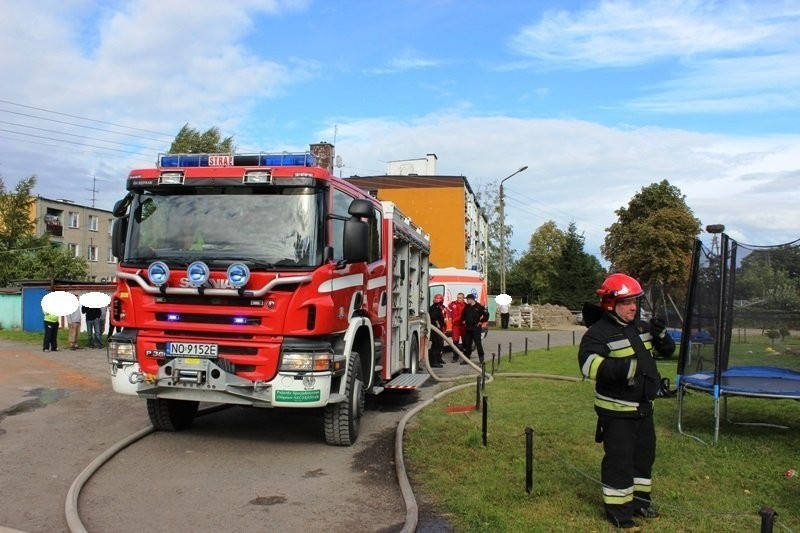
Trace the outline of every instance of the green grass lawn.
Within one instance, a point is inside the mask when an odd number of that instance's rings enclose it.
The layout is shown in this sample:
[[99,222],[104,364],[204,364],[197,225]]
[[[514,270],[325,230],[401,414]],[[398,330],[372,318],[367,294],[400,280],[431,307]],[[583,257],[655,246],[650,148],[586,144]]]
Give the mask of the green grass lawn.
[[[29,332],[16,329],[0,329],[0,339],[24,342],[38,345],[41,350],[43,343],[44,336],[43,332]],[[57,345],[59,350],[69,350],[68,332],[68,328],[59,328],[57,340]],[[83,348],[88,347],[88,337],[86,332],[81,332],[79,339],[79,345]],[[102,337],[104,346],[106,342],[106,334],[104,333]]]
[[[493,382],[487,383],[488,418],[487,447],[482,444],[482,412],[447,413],[448,405],[475,405],[474,387],[448,395],[424,409],[409,425],[405,439],[406,464],[418,498],[434,505],[458,532],[611,531],[603,516],[599,476],[602,447],[594,442],[596,416],[593,409],[593,383],[504,377],[502,373],[536,373],[578,377],[576,346],[554,348],[503,357]],[[722,423],[719,444],[704,445],[677,432],[676,398],[656,400],[657,459],[655,464],[653,499],[662,516],[645,524],[647,531],[735,532],[760,530],[762,505],[773,508],[778,514],[774,531],[800,531],[800,478],[785,478],[786,469],[800,469],[800,403],[796,401],[732,398],[727,402],[729,419],[744,421],[762,421],[791,427],[786,429]],[[770,340],[749,337],[746,343],[734,344],[730,352],[743,356],[747,363],[796,367],[800,355],[791,355],[800,341],[767,350]],[[713,442],[713,401],[708,394],[691,392],[684,397],[683,430],[709,443]],[[525,427],[533,428],[533,489],[529,495],[525,489]],[[0,338],[41,344],[43,334],[0,330]],[[674,382],[677,360],[659,360],[660,373]],[[66,329],[59,330],[59,348],[68,347]],[[84,332],[80,343],[87,345]]]
[[[502,377],[502,372],[525,372],[578,376],[577,347],[567,346],[504,358],[493,382],[487,383],[485,393],[488,402],[487,447],[482,446],[482,412],[447,413],[447,405],[475,405],[475,388],[466,389],[440,399],[423,410],[405,433],[406,462],[418,496],[442,511],[457,532],[587,531],[609,531],[613,529],[604,519],[599,478],[602,445],[594,443],[596,416],[593,409],[593,383]],[[648,531],[760,531],[759,509],[767,505],[776,511],[775,531],[800,531],[800,478],[785,478],[785,470],[800,467],[800,405],[797,401],[738,398],[728,399],[728,413],[731,420],[764,421],[793,427],[783,429],[722,423],[719,444],[704,445],[677,432],[677,403],[674,397],[657,399],[655,421],[658,440],[653,499],[662,516],[643,524]],[[694,392],[684,396],[683,429],[709,443],[713,443],[713,402],[710,395]],[[533,428],[533,489],[529,495],[525,489],[525,427]],[[676,359],[658,361],[661,373],[675,383]],[[743,352],[761,350],[769,341],[748,347]]]

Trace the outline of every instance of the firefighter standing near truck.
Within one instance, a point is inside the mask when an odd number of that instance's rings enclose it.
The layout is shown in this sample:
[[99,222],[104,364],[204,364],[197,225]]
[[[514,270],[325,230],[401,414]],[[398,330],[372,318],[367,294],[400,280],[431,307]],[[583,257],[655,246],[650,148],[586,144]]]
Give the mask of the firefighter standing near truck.
[[664,321],[654,318],[648,323],[639,320],[639,298],[644,292],[636,280],[626,274],[614,273],[607,277],[597,292],[601,298],[601,313],[585,334],[581,342],[578,356],[581,372],[584,377],[595,380],[595,410],[598,416],[595,442],[603,442],[604,455],[601,466],[602,493],[606,516],[611,523],[620,528],[633,528],[637,526],[632,517],[655,518],[658,514],[651,504],[652,469],[655,458],[656,440],[653,418],[653,401],[659,393],[661,381],[652,350],[665,357],[670,356],[674,350],[674,342],[666,332]]
[[[482,344],[482,323],[488,320],[488,313],[485,307],[476,301],[475,295],[471,293],[466,296],[467,303],[462,314],[462,321],[464,329],[463,341],[465,354],[467,359],[471,357],[473,344],[478,353],[479,363],[484,363],[484,350]],[[467,364],[463,360],[461,364]]]
[[[446,325],[447,309],[443,303],[443,294],[436,294],[433,298],[433,303],[429,309],[429,313],[431,325],[443,332],[446,330]],[[431,332],[430,336],[431,342],[431,346],[429,356],[429,361],[431,366],[437,368],[442,368],[444,364],[442,357],[443,341],[442,337],[437,332]]]

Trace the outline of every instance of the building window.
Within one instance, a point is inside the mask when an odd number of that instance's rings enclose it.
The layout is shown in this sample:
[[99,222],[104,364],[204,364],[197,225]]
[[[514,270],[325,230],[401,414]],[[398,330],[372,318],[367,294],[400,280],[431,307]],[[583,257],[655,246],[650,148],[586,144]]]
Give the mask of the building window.
[[69,228],[79,228],[79,213],[75,212],[69,212],[68,215],[69,224]]
[[116,259],[111,248],[109,248],[108,251],[107,258],[107,262],[110,263],[116,263]]
[[88,261],[93,262],[97,262],[98,260],[98,247],[94,245],[90,245],[88,248]]
[[44,217],[46,232],[51,235],[59,237],[63,235],[63,230],[59,216],[56,213],[48,211]]
[[72,243],[67,243],[67,249],[70,255],[74,257],[79,257],[79,245]]
[[89,215],[88,218],[88,229],[91,231],[98,231],[99,223],[99,219],[98,217],[93,215]]
[[112,236],[113,232],[113,219],[108,219],[108,235],[111,236]]

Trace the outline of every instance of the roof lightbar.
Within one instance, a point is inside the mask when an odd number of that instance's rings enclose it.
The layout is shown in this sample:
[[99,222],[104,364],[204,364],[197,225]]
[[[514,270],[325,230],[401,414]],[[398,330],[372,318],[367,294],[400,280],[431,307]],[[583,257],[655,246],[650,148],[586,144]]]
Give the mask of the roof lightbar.
[[266,166],[270,167],[287,166],[304,166],[309,167],[318,165],[316,159],[310,152],[289,153],[291,152],[269,153],[262,152],[251,154],[159,154],[157,164],[159,168],[209,167],[246,166]]

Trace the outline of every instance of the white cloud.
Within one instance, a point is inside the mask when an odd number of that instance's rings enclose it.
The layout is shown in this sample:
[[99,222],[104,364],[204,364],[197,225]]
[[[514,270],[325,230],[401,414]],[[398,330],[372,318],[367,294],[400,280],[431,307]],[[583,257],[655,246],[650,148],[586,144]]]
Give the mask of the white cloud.
[[712,2],[696,0],[662,1],[606,0],[579,12],[553,11],[546,13],[538,23],[524,28],[510,40],[510,46],[519,53],[560,68],[568,67],[589,68],[600,66],[627,66],[638,65],[669,57],[688,57],[698,54],[738,51],[754,45],[780,45],[785,38],[795,39],[797,20],[800,10],[790,5],[771,2],[752,3]]
[[[665,77],[663,81],[649,82],[648,74],[643,73],[639,84],[648,86],[646,96],[634,99],[628,105],[636,109],[661,113],[716,113],[792,109],[800,108],[800,71],[796,66],[800,60],[797,50],[800,43],[800,7],[795,3],[765,2],[712,2],[697,0],[653,1],[607,0],[575,13],[564,11],[548,12],[535,24],[525,27],[510,39],[510,46],[516,53],[532,59],[537,68],[584,70],[611,67],[634,67],[664,64],[660,75]],[[517,63],[513,68],[525,67]]]
[[414,49],[406,49],[388,61],[386,66],[369,70],[365,73],[376,75],[392,74],[412,70],[416,70],[432,68],[440,66],[441,62],[438,60],[427,58]]
[[588,252],[597,253],[608,226],[616,220],[615,210],[627,205],[632,196],[649,184],[667,180],[682,191],[688,204],[703,224],[722,223],[738,232],[747,242],[772,244],[800,237],[800,218],[795,214],[800,197],[796,187],[786,188],[800,168],[800,135],[760,139],[737,138],[658,128],[610,128],[587,122],[570,120],[513,119],[505,117],[472,118],[453,115],[438,115],[407,122],[374,119],[362,121],[338,122],[338,151],[345,163],[344,174],[385,174],[387,160],[421,157],[430,152],[438,156],[437,174],[466,176],[473,188],[498,181],[523,164],[530,168],[506,182],[507,219],[514,227],[513,247],[518,251],[524,250],[531,234],[543,223],[552,218],[563,229],[573,220],[586,235]]

